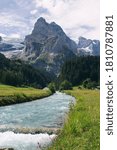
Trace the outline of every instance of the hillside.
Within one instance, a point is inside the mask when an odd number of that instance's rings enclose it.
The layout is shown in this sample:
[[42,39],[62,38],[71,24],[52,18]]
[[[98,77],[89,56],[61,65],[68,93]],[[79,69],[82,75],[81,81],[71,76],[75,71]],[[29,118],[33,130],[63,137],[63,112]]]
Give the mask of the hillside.
[[100,78],[100,57],[98,56],[87,56],[83,57],[77,57],[74,59],[73,59],[66,61],[62,67],[59,77],[59,80],[62,81],[67,80],[72,83],[73,86],[79,85],[80,84],[85,80],[89,78],[90,78],[92,82],[93,81],[99,84]]
[[50,80],[51,80],[49,74],[44,72],[41,70],[34,69],[33,67],[19,60],[15,61],[17,60],[10,60],[6,58],[5,57],[4,55],[0,54],[0,83],[11,85],[18,86],[28,86],[26,85],[31,86],[41,88],[45,87]]

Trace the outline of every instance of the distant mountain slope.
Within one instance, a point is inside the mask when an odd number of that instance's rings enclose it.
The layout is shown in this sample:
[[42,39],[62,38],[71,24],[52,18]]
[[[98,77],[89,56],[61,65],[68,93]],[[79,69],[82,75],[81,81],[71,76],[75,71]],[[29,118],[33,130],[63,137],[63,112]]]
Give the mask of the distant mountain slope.
[[3,38],[1,36],[0,41],[0,52],[12,51],[17,50],[22,50],[24,47],[23,43],[22,45],[22,40],[18,39],[15,39]]
[[99,56],[100,54],[100,41],[99,40],[95,40],[87,39],[83,37],[80,37],[79,39],[77,51],[77,55],[88,55]]
[[31,66],[24,63],[19,60],[15,61],[17,60],[10,60],[6,58],[5,57],[4,55],[0,54],[0,83],[11,85],[19,86],[23,85],[27,85],[37,87],[42,88],[46,86],[49,81],[50,83],[50,77],[47,73],[43,73],[41,70],[37,70],[35,69]]
[[21,53],[24,48],[24,43],[23,45],[22,40],[18,39],[14,39],[4,38],[1,37],[0,44],[0,53],[4,54],[7,58],[11,58],[15,57],[16,59],[17,55],[19,55]]

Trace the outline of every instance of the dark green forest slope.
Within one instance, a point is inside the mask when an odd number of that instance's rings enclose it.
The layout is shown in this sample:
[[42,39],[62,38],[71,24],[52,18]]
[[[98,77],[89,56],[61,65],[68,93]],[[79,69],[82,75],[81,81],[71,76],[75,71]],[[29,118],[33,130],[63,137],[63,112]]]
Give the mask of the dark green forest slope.
[[45,87],[50,81],[51,80],[49,74],[42,71],[43,70],[38,70],[32,67],[32,66],[25,63],[19,60],[15,61],[17,60],[10,60],[6,58],[5,57],[4,55],[0,54],[0,83],[5,84],[17,86],[21,86],[25,85],[41,88]]
[[89,79],[94,82],[99,83],[100,77],[100,57],[96,56],[88,56],[84,57],[77,57],[68,61],[66,61],[62,68],[59,78],[60,81],[62,81],[66,80],[72,83],[73,87],[74,86],[81,84],[84,80]]

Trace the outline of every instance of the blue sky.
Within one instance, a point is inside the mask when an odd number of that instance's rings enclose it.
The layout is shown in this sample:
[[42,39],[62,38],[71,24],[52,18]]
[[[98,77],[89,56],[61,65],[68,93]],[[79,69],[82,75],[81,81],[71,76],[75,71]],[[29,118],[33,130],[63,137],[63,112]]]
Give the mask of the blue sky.
[[49,22],[53,22],[53,21],[60,25],[66,33],[68,35],[77,42],[78,36],[82,36],[93,39],[99,39],[99,31],[100,11],[99,0],[1,0],[0,3],[0,35],[15,38],[22,38],[24,37],[32,31],[34,24],[39,17],[43,17]]

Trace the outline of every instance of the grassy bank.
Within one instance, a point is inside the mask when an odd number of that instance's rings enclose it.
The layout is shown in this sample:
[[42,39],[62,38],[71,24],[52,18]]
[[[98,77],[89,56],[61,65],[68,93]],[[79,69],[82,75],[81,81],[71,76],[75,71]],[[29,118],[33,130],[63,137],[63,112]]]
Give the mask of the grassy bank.
[[51,92],[48,90],[43,90],[32,88],[28,87],[30,88],[20,88],[12,86],[4,85],[0,85],[0,106],[3,106],[13,104],[25,102],[30,101],[37,99],[38,99],[49,96],[50,94],[51,96]]
[[99,109],[100,111],[99,95],[99,91],[97,90],[83,90],[73,89],[75,90],[67,91],[65,92],[75,97],[77,101],[76,102],[75,106],[71,108],[71,109],[66,120],[64,127],[60,133],[58,137],[54,142],[53,145],[48,149],[51,150],[99,150],[100,148],[100,116]]

